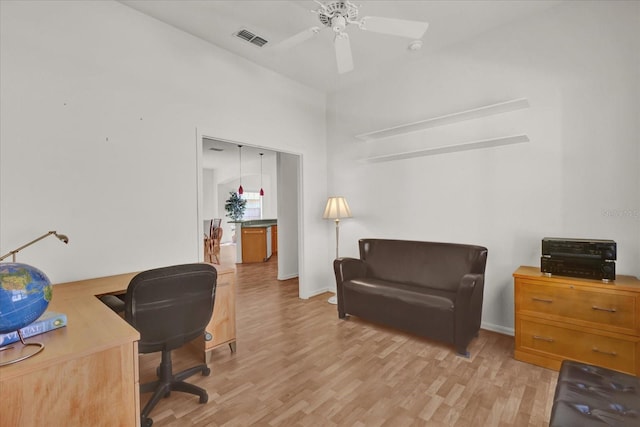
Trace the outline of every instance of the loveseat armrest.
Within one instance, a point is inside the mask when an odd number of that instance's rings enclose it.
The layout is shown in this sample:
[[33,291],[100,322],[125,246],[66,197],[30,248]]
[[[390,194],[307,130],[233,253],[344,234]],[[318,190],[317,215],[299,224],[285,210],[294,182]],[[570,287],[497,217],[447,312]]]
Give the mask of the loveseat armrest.
[[466,293],[470,295],[477,290],[476,289],[480,288],[480,291],[483,291],[484,281],[484,274],[475,274],[469,273],[462,276],[458,290],[458,296],[462,295]]
[[364,277],[366,274],[366,264],[361,259],[345,257],[343,258],[338,258],[334,260],[334,271],[336,279],[336,283],[341,285],[343,282],[359,277]]
[[471,340],[479,331],[481,322],[484,285],[484,274],[466,274],[461,278],[459,287],[457,292],[455,306],[456,330],[454,338],[458,353],[462,354],[467,353],[466,347]]
[[334,270],[336,281],[336,292],[338,304],[338,310],[339,318],[345,318],[346,314],[344,310],[343,287],[344,282],[360,277],[365,277],[367,269],[365,262],[360,259],[345,257],[343,258],[338,258],[334,260]]

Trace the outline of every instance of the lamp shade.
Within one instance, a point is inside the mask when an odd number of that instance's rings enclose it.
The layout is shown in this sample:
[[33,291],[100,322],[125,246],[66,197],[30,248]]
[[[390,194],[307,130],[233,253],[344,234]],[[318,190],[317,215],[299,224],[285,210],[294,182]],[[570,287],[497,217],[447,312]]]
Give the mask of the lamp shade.
[[323,219],[332,219],[351,218],[352,214],[345,198],[343,197],[329,197],[323,214]]

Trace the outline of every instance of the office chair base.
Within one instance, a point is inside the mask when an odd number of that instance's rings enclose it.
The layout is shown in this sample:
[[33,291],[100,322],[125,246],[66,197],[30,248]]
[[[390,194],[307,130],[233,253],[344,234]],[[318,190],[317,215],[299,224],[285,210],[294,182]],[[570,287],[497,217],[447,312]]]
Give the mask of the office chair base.
[[156,372],[159,378],[155,381],[140,385],[140,392],[144,393],[153,391],[153,395],[146,404],[141,412],[141,425],[144,427],[150,427],[153,422],[149,417],[150,413],[160,400],[162,398],[170,397],[171,391],[177,391],[192,394],[199,396],[199,403],[203,404],[208,402],[208,395],[206,390],[202,388],[186,382],[183,380],[200,372],[204,376],[210,375],[211,370],[205,363],[185,370],[175,374],[172,373],[171,351],[162,351],[162,356],[161,363]]

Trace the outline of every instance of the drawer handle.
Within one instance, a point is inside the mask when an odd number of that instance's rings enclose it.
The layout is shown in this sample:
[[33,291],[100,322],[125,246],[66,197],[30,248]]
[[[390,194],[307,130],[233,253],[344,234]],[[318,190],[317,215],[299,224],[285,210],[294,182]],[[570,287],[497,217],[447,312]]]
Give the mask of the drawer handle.
[[593,310],[602,311],[613,313],[615,313],[618,311],[614,308],[604,308],[596,306],[592,306],[592,308]]
[[553,301],[554,300],[540,298],[536,297],[532,297],[533,302],[534,301],[548,303],[552,303]]
[[554,339],[552,338],[545,337],[534,335],[533,338],[535,340],[539,340],[547,342],[554,342]]
[[595,346],[592,350],[593,352],[607,355],[612,356],[617,356],[617,353],[612,351],[611,352],[607,351],[605,351],[601,350],[596,347]]

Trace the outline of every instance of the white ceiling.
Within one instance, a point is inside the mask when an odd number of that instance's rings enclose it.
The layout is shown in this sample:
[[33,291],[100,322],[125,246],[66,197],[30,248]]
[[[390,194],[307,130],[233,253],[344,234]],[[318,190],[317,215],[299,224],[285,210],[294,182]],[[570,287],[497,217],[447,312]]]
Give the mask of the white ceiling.
[[[321,25],[317,16],[309,11],[319,8],[313,0],[232,0],[119,0],[123,4],[267,68],[325,92],[332,92],[366,79],[374,73],[382,73],[389,68],[406,66],[413,61],[428,57],[429,53],[525,16],[536,13],[558,4],[562,0],[486,0],[472,0],[354,1],[359,7],[359,16],[376,16],[429,22],[429,27],[423,39],[423,48],[417,52],[408,51],[410,39],[364,31],[352,25],[347,27],[351,42],[355,70],[345,74],[337,74],[332,31],[326,28],[311,39],[278,55],[273,48],[275,44],[308,28]],[[246,29],[266,39],[268,43],[261,48],[233,36],[241,29]]]
[[[352,25],[347,27],[351,42],[355,70],[345,74],[337,74],[332,31],[326,28],[313,38],[278,55],[273,48],[277,43],[311,27],[322,25],[315,14],[309,12],[318,8],[318,4],[311,0],[120,0],[123,4],[264,67],[324,92],[331,92],[347,87],[391,68],[408,66],[411,62],[428,57],[429,53],[474,36],[527,15],[538,13],[561,2],[561,0],[470,0],[354,1],[359,7],[359,16],[376,16],[429,22],[429,27],[423,39],[423,48],[417,52],[408,51],[410,39],[364,31]],[[203,167],[213,169],[238,162],[238,145],[220,141],[204,140]],[[234,36],[240,29],[246,29],[268,40],[267,44],[260,48]],[[266,158],[276,155],[273,151],[243,146],[243,159],[256,159],[262,151]],[[213,147],[220,148],[224,151],[213,151]]]
[[233,168],[238,168],[240,157],[239,151],[242,150],[242,162],[245,172],[249,172],[250,170],[257,171],[260,160],[260,153],[264,154],[263,161],[267,162],[276,156],[276,152],[258,147],[243,145],[241,149],[238,148],[238,144],[213,139],[204,137],[203,140],[203,150],[202,165],[203,169],[216,169],[232,167]]

